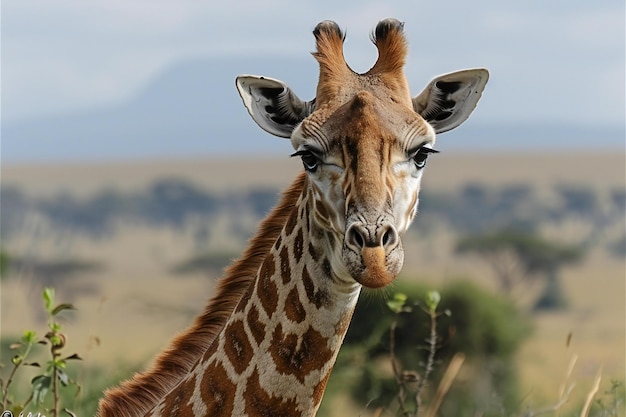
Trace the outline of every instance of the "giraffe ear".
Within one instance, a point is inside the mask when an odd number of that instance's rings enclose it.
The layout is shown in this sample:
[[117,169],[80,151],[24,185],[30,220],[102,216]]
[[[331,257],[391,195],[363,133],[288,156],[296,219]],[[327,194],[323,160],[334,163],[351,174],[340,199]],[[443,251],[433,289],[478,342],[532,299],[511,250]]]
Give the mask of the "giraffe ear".
[[251,75],[241,75],[236,78],[236,86],[246,108],[253,119],[263,130],[278,137],[289,138],[295,127],[315,109],[315,99],[307,102],[300,100],[287,85],[281,81],[266,77]]
[[412,99],[413,109],[434,127],[436,133],[441,133],[455,128],[465,121],[475,108],[490,75],[486,69],[469,69],[442,75],[432,80],[426,88],[417,96]]

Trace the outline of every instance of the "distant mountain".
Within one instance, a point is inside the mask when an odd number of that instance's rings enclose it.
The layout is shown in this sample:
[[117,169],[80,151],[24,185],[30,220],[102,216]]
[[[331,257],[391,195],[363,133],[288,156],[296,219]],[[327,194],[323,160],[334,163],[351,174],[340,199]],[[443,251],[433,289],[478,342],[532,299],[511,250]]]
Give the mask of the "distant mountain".
[[[315,81],[316,64],[312,58],[308,61],[255,60],[216,60],[206,59],[183,62],[168,69],[150,83],[131,100],[113,107],[92,109],[81,113],[22,122],[2,127],[2,157],[4,161],[62,160],[140,158],[196,155],[201,154],[274,153],[278,152],[289,153],[290,147],[285,141],[262,133],[248,115],[237,93],[234,80],[240,73],[258,73],[264,75],[280,73],[287,77],[291,72]],[[309,100],[314,94],[313,89],[309,88]]]
[[[272,137],[258,129],[249,117],[238,96],[234,83],[235,75],[242,73],[260,74],[282,79],[289,83],[303,99],[313,98],[318,67],[312,58],[306,60],[269,58],[255,59],[250,57],[243,59],[200,59],[183,62],[171,67],[151,82],[131,100],[112,107],[87,110],[81,113],[17,123],[2,127],[2,160],[6,162],[123,159],[209,155],[268,154],[289,153],[291,147],[283,140]],[[507,126],[481,126],[473,124],[471,120],[467,124],[441,137],[438,147],[444,150],[526,150],[546,148],[553,149],[582,149],[586,147],[619,149],[624,147],[624,127],[605,127],[592,130],[566,126]]]

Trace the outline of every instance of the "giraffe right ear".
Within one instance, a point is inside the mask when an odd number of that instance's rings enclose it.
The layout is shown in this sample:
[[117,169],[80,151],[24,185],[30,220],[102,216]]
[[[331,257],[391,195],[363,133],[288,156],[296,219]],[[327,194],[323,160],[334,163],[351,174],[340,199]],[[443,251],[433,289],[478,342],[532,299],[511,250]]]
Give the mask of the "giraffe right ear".
[[300,100],[287,85],[281,81],[266,77],[251,75],[241,75],[236,78],[236,86],[246,108],[253,119],[263,130],[278,137],[289,138],[296,126],[315,109],[315,99],[307,102]]
[[459,71],[442,75],[432,80],[426,88],[417,96],[412,99],[413,107],[434,129],[436,133],[442,133],[455,128],[465,121],[476,107],[490,75],[486,69],[479,68]]

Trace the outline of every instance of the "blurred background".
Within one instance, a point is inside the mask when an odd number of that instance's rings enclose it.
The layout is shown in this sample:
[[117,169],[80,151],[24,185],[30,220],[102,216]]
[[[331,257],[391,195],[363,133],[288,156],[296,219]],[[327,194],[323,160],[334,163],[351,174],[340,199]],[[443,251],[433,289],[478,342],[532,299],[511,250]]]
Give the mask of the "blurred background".
[[[450,394],[448,415],[516,415],[556,404],[570,383],[576,383],[563,410],[579,410],[601,368],[602,380],[594,413],[606,411],[613,396],[611,380],[624,382],[626,316],[624,3],[620,1],[439,2],[385,1],[292,3],[285,1],[250,2],[5,0],[2,5],[0,248],[1,252],[1,378],[10,372],[11,345],[28,328],[45,334],[46,314],[40,297],[44,287],[55,287],[58,301],[72,302],[79,311],[63,313],[69,348],[85,359],[70,370],[82,387],[80,395],[66,399],[83,415],[92,415],[102,390],[144,368],[176,332],[185,328],[210,296],[223,268],[240,253],[259,222],[273,207],[279,193],[301,169],[300,161],[290,160],[291,144],[262,132],[247,115],[233,83],[237,74],[257,74],[282,79],[307,101],[314,96],[317,76],[312,29],[320,20],[333,19],[346,31],[345,56],[353,70],[367,72],[377,57],[369,36],[378,21],[390,16],[404,21],[410,48],[406,71],[414,96],[436,75],[469,67],[487,67],[492,75],[476,111],[463,126],[438,138],[439,155],[429,159],[420,198],[420,214],[406,237],[407,260],[398,285],[382,294],[365,294],[361,301],[364,326],[352,326],[319,415],[368,415],[382,408],[392,416],[395,387],[389,364],[388,328],[396,316],[384,304],[398,290],[417,302],[429,288],[439,290],[451,316],[441,319],[437,369],[443,369],[455,352],[468,356]],[[422,322],[429,322],[417,309],[400,317],[399,355],[405,367],[423,374],[424,357],[414,354],[424,342]],[[31,369],[14,385],[27,394]],[[571,358],[579,358],[569,374]],[[429,386],[437,388],[437,372]]]

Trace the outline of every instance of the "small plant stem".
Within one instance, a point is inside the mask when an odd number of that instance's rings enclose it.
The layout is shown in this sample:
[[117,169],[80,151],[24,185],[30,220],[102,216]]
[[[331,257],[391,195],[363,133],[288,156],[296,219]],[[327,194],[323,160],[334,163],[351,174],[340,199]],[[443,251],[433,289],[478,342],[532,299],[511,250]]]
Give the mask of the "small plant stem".
[[59,396],[57,379],[58,377],[57,372],[57,368],[56,363],[53,368],[53,376],[52,374],[53,380],[52,382],[53,386],[53,397],[54,401],[53,412],[53,417],[58,417],[59,403]]
[[60,356],[60,353],[58,351],[59,347],[53,342],[54,338],[51,341],[52,369],[52,377],[53,399],[53,408],[52,413],[53,417],[59,417],[59,407],[60,403],[59,399],[58,376],[58,365],[57,360]]
[[397,395],[400,408],[403,415],[407,415],[408,413],[405,403],[404,382],[402,380],[395,355],[395,331],[397,327],[398,320],[396,315],[390,326],[390,357],[393,371],[396,382],[398,386],[398,393]]
[[599,370],[594,380],[593,385],[590,391],[587,396],[582,410],[579,417],[587,417],[589,413],[593,399],[595,396],[599,389],[602,374],[602,370]]
[[24,409],[31,403],[33,399],[34,394],[31,390],[31,392],[29,396],[22,406]]
[[21,354],[21,360],[19,363],[15,364],[7,380],[6,384],[3,389],[2,396],[2,410],[6,409],[8,404],[8,391],[10,386],[13,381],[13,378],[17,370],[24,362],[28,356],[30,352],[32,347],[32,343],[28,342],[25,349],[23,354]]
[[428,345],[428,356],[424,371],[424,375],[420,379],[415,394],[415,400],[416,406],[414,416],[417,416],[421,405],[421,394],[426,384],[429,377],[433,370],[435,355],[437,348],[436,343],[437,345],[436,321],[438,316],[435,311],[429,311],[430,321],[430,335],[426,341]]
[[1,407],[3,410],[7,408],[8,400],[8,391],[11,384],[13,380],[13,378],[17,370],[20,366],[22,364],[15,364],[7,380],[6,385],[4,385],[2,403],[2,407]]

